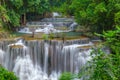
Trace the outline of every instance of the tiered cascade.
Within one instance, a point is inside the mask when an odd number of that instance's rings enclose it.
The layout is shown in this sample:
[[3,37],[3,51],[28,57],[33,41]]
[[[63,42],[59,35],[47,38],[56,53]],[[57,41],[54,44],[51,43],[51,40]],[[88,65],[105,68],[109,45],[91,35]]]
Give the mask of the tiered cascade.
[[[0,43],[1,47],[2,45],[1,49],[5,51],[6,52],[0,51],[1,54],[0,59],[2,59],[1,61],[3,60],[4,57],[4,62],[1,62],[7,69],[11,71],[14,71],[16,75],[21,79],[19,80],[58,80],[59,77],[61,73],[66,72],[77,73],[80,71],[80,67],[82,67],[87,61],[91,59],[90,54],[91,50],[89,49],[85,49],[81,47],[86,46],[92,46],[92,43],[90,43],[88,38],[85,39],[67,40],[63,42],[64,41],[60,41],[54,40],[48,41],[40,40],[42,41],[37,40],[33,40],[29,41],[21,40],[15,43],[11,42],[5,46],[4,45],[1,41],[1,45]],[[2,47],[7,47],[5,49]],[[1,56],[4,55],[3,57]],[[11,43],[13,44],[10,44]]]

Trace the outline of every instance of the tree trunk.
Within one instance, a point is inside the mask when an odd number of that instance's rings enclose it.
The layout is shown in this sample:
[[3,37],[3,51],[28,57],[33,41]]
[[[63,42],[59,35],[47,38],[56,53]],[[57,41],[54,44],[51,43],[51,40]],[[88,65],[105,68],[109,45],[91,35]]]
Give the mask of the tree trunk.
[[23,20],[23,24],[26,25],[26,14],[24,12]]
[[24,13],[21,17],[21,25],[26,25],[26,13]]

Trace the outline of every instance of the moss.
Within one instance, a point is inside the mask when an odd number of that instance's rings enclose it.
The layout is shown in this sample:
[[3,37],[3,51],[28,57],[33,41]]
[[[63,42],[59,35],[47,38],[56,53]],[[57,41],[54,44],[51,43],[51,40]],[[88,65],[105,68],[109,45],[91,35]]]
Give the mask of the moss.
[[55,29],[60,30],[67,30],[69,29],[65,26],[60,26],[62,27],[55,27]]
[[23,48],[23,46],[21,45],[13,45],[9,47],[16,48]]
[[[76,37],[68,37],[64,38],[65,39],[64,40],[79,40],[79,39],[83,40],[86,39],[90,39],[84,36],[78,36]],[[28,36],[26,36],[22,37],[26,40],[44,40],[44,38],[35,38]],[[63,40],[61,37],[53,37],[55,38],[50,39],[52,38],[48,38],[48,40]]]
[[92,48],[92,46],[91,46],[81,46],[77,48],[88,49]]

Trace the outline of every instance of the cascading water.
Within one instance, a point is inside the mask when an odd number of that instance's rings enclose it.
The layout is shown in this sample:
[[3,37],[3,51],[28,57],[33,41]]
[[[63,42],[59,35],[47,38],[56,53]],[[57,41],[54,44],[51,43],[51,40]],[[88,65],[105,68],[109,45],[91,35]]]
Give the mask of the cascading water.
[[45,18],[40,21],[36,21],[28,22],[26,23],[26,27],[21,27],[21,29],[19,28],[21,30],[18,30],[19,33],[23,33],[32,34],[34,31],[37,35],[37,33],[43,33],[47,34],[54,33],[66,32],[73,31],[74,30],[76,26],[77,26],[79,25],[75,22],[74,18],[55,18],[61,15],[57,14],[59,13],[54,12],[53,14],[53,18]]
[[[53,24],[49,23],[51,24],[46,25],[48,24],[41,25],[45,28],[41,28],[40,26],[37,28],[32,28],[32,30],[35,29],[34,32],[37,33],[41,32],[47,34],[54,33],[67,32],[71,31],[71,29],[69,30],[59,30],[55,29]],[[33,30],[32,32],[29,27],[26,27],[22,29],[19,31],[17,32],[22,33],[32,34]]]
[[44,68],[43,66],[44,70],[43,68],[44,75],[48,76],[47,75],[48,71],[48,48],[49,48],[47,43],[45,43],[44,47],[45,51],[44,56]]
[[5,52],[1,50],[0,51],[0,64],[2,64],[3,66],[4,62],[4,58]]
[[83,49],[80,47],[85,46],[90,46],[93,44],[89,43],[89,39],[85,39],[81,40],[77,39],[78,40],[68,40],[63,43],[63,41],[52,40],[50,41],[39,41],[35,40],[29,41],[21,41],[21,40],[15,43],[11,44],[9,44],[5,53],[5,54],[1,51],[0,52],[0,58],[1,62],[3,59],[2,55],[4,54],[5,56],[4,59],[5,61],[3,65],[9,70],[12,71],[14,71],[16,75],[21,79],[19,80],[58,80],[59,77],[61,73],[65,72],[78,73],[80,69],[79,68],[84,65],[87,61],[91,59],[89,55],[90,53],[90,49]]
[[79,72],[79,68],[83,66],[89,59],[90,61],[90,54],[91,50],[90,49],[81,51],[81,49],[77,47],[90,45],[92,44],[84,44],[80,45],[76,44],[74,44],[69,46],[64,46],[62,52],[63,50],[64,62],[63,66],[64,64],[64,70],[62,71],[66,71],[64,72],[69,71],[72,73],[78,73]]
[[64,46],[62,51],[63,55],[64,59],[63,57],[64,61],[63,60],[64,63],[63,64],[64,66],[63,71],[66,71],[64,72],[69,71],[73,73],[74,71],[74,65],[75,57],[76,53],[80,52],[77,50],[77,45],[71,45],[69,46]]

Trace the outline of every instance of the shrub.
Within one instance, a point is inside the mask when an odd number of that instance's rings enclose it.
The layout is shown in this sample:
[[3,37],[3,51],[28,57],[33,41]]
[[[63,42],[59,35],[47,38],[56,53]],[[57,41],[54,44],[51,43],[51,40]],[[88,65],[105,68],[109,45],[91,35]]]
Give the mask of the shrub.
[[72,80],[72,74],[68,72],[63,73],[60,77],[59,80]]
[[47,34],[43,34],[42,37],[44,40],[48,40],[48,35]]
[[10,72],[6,70],[6,69],[1,66],[0,67],[0,80],[18,80],[18,79],[14,74],[13,72]]
[[[84,80],[118,80],[118,73],[117,75],[115,74],[119,72],[116,70],[119,64],[118,65],[114,65],[114,61],[115,57],[117,60],[118,57],[112,55],[114,54],[109,54],[109,55],[105,53],[100,49],[96,49],[95,51],[94,49],[92,53],[96,56],[93,56],[93,58],[90,62],[89,61],[87,65],[85,65],[82,71],[84,72],[80,73],[79,74],[80,78],[83,78],[84,75]],[[86,77],[87,75],[87,79]]]

